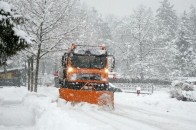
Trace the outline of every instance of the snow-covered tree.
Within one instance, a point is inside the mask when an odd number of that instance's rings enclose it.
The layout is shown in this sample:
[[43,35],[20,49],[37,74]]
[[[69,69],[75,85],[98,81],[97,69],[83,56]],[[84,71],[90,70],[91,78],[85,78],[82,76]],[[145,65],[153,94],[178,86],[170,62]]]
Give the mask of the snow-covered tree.
[[155,30],[154,26],[154,22],[153,15],[150,9],[146,9],[144,6],[140,6],[137,10],[134,10],[132,15],[130,15],[130,17],[119,20],[113,21],[112,32],[112,40],[114,41],[114,45],[111,47],[115,50],[114,52],[116,53],[118,67],[122,69],[120,70],[131,78],[138,78],[142,80],[144,79],[144,75],[148,75],[149,76],[152,70],[149,69],[153,64],[152,54],[153,56],[155,51],[154,46],[154,39],[153,34]]
[[109,49],[111,53],[112,54],[113,54],[116,60],[115,64],[116,64],[115,70],[122,75],[127,76],[129,75],[129,70],[130,66],[129,64],[134,61],[133,60],[134,55],[132,55],[132,53],[134,50],[132,45],[131,44],[132,40],[130,36],[130,27],[128,27],[130,21],[126,18],[120,19],[114,16],[110,15],[106,20],[110,29],[111,35],[111,41],[109,45]]
[[196,45],[196,8],[193,6],[191,6],[190,11],[190,26],[191,36],[192,38],[191,39],[193,43],[191,43]]
[[[73,42],[76,42],[82,44],[90,45],[94,44],[95,45],[99,45],[105,43],[111,36],[110,32],[110,28],[108,27],[107,23],[103,21],[102,16],[93,8],[88,8],[88,7],[84,5],[80,5],[82,9],[79,10],[83,10],[79,12],[80,16],[81,18],[82,16],[82,20],[79,28],[77,28],[78,30],[72,35],[73,39],[72,37]],[[76,16],[78,15],[77,13]]]
[[129,49],[130,53],[133,52],[133,54],[137,57],[134,57],[134,61],[136,62],[130,62],[130,65],[131,67],[129,71],[131,71],[131,73],[135,73],[141,80],[144,80],[144,75],[147,74],[145,75],[152,73],[150,69],[150,67],[153,67],[153,60],[152,56],[153,56],[156,50],[155,51],[154,44],[154,21],[152,13],[150,9],[146,9],[145,7],[141,6],[136,10],[135,10],[133,15],[131,16],[130,23],[130,28],[131,32],[130,32],[132,40],[134,41],[130,44],[134,45],[134,50],[136,51],[130,50]]
[[24,21],[22,16],[17,13],[14,7],[10,4],[6,2],[0,1],[0,40],[0,66],[7,63],[6,62],[7,58],[8,58],[14,55],[18,52],[28,47],[28,43],[32,42],[31,41],[30,38],[25,32],[21,30],[20,25],[23,24]]
[[30,49],[26,50],[33,56],[36,61],[35,74],[35,84],[34,91],[37,92],[38,76],[39,73],[40,59],[56,47],[60,45],[61,44],[63,40],[66,44],[64,37],[65,38],[66,34],[67,34],[74,30],[77,26],[73,25],[72,24],[70,20],[71,18],[71,14],[70,14],[72,7],[75,3],[75,0],[57,0],[59,1],[53,0],[23,0],[25,1],[16,2],[21,11],[23,16],[25,17],[27,21],[27,25],[25,27],[26,30],[32,37],[34,39]]
[[[194,54],[196,54],[196,8],[193,6],[191,6],[190,11],[190,15],[189,13],[190,17],[190,26],[189,28],[190,32],[190,42],[193,47]],[[196,65],[196,60],[194,62]]]
[[172,6],[168,0],[164,0],[161,2],[161,6],[157,9],[156,20],[158,34],[157,36],[159,36],[158,38],[160,39],[162,43],[168,44],[172,41],[171,40],[175,38],[176,34],[177,27],[178,23],[176,14],[174,9],[173,8],[173,4]]
[[172,75],[170,75],[174,66],[175,52],[175,44],[176,35],[177,31],[178,21],[175,11],[173,8],[173,7],[168,0],[164,0],[161,2],[161,6],[158,8],[156,16],[156,23],[157,27],[156,38],[156,42],[155,47],[159,50],[157,54],[154,58],[156,59],[157,63],[157,71],[159,75],[158,77],[163,78],[168,78]]
[[178,36],[176,43],[177,49],[178,50],[176,55],[177,69],[181,75],[179,76],[191,76],[194,71],[195,66],[193,62],[195,57],[194,54],[193,47],[191,43],[191,37],[190,22],[190,18],[188,14],[187,14],[185,10],[182,18],[179,29]]

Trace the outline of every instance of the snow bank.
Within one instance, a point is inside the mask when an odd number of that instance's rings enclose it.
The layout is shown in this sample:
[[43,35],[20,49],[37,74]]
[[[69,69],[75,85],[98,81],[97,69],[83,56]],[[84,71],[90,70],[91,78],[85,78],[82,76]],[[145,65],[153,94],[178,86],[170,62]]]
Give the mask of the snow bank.
[[[79,127],[80,129],[81,130],[97,130],[95,127],[90,124],[83,123],[79,122],[76,118],[70,117],[69,113],[68,113],[57,106],[58,93],[58,89],[57,89],[53,87],[40,87],[39,90],[40,93],[33,93],[27,92],[26,87],[17,88],[13,87],[5,87],[0,89],[0,109],[4,113],[5,113],[0,120],[0,129],[6,129],[4,130],[11,129],[24,129],[49,130],[59,130],[63,129],[78,130]],[[9,103],[9,105],[14,106],[16,107],[13,109],[4,109],[5,105],[2,104]],[[16,110],[14,111],[15,113],[14,115],[11,110]],[[17,120],[22,120],[18,122],[17,121]],[[16,113],[20,113],[19,115],[17,114]],[[27,122],[26,124],[23,122]],[[16,104],[18,105],[13,105]],[[30,120],[32,121],[27,121]],[[17,124],[20,123],[22,124]]]
[[23,99],[27,93],[27,92],[26,88],[22,87],[21,88],[15,87],[13,87],[9,86],[11,87],[6,87],[0,88],[0,130],[24,130],[28,129],[29,130],[33,130],[33,126],[35,123],[33,109],[28,109],[23,103]]
[[0,104],[4,102],[18,102],[18,103],[22,101],[23,97],[27,94],[27,92],[26,88],[22,87],[21,88],[13,86],[14,87],[10,86],[8,87],[6,87],[0,88]]
[[44,130],[42,129],[51,130],[70,129],[72,130],[80,128],[82,130],[86,130],[93,129],[86,124],[84,124],[79,122],[75,119],[70,117],[69,114],[63,111],[56,106],[56,102],[53,102],[52,104],[52,100],[44,95],[38,94],[28,94],[24,99],[24,105],[25,103],[28,107],[32,109],[33,107],[35,114],[36,117],[35,122],[36,122],[35,127],[36,130]]

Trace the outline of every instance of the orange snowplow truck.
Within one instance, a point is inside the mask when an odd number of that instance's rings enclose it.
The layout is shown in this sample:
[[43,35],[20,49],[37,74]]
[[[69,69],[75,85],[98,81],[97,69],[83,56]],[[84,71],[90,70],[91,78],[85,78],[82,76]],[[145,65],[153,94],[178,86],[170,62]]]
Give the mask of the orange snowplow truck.
[[82,45],[78,45],[72,44],[72,45],[69,51],[63,55],[62,60],[62,65],[63,67],[61,72],[63,72],[60,77],[61,88],[59,90],[60,98],[67,100],[65,101],[76,102],[85,102],[93,104],[104,105],[110,105],[114,106],[114,93],[110,91],[109,92],[108,72],[114,68],[114,57],[107,54],[106,47],[104,46],[96,46]]

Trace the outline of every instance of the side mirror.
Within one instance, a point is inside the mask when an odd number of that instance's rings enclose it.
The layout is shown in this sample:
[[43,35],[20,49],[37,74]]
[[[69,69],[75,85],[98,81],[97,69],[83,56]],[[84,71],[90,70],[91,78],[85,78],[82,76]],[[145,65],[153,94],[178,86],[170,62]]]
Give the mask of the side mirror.
[[64,58],[65,58],[63,54],[61,62],[62,64],[63,67],[64,65]]
[[62,66],[66,66],[67,58],[67,53],[63,53],[65,54],[62,56],[62,60],[61,63],[62,61]]
[[108,55],[108,68],[111,73],[114,69],[115,67],[115,59],[113,55]]

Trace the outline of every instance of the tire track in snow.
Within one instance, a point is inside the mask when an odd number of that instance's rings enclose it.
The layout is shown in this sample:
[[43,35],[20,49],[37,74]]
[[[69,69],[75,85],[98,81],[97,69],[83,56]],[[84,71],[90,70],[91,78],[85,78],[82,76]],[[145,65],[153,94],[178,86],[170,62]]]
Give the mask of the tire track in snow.
[[159,128],[157,128],[154,126],[147,124],[143,122],[138,121],[134,119],[132,119],[124,115],[120,114],[107,111],[94,110],[88,111],[89,112],[83,110],[79,110],[83,115],[83,116],[85,115],[91,117],[91,118],[96,120],[99,121],[103,122],[104,124],[108,124],[114,128],[116,130],[147,130],[147,129],[152,130],[159,130]]
[[[191,130],[195,130],[195,123],[194,125],[192,120],[192,122],[188,122],[188,120],[181,118],[176,117],[171,115],[158,113],[152,112],[139,108],[131,107],[129,105],[128,109],[127,107],[116,106],[116,110],[114,111],[109,111],[99,110],[91,108],[86,110],[82,108],[74,109],[72,109],[72,112],[77,112],[77,117],[82,118],[88,118],[87,121],[90,119],[90,120],[94,120],[94,122],[100,122],[97,124],[101,124],[103,125],[107,124],[111,126],[114,130],[149,130],[183,130],[187,129]],[[184,121],[186,121],[187,122],[185,124]]]
[[[160,130],[159,126],[155,125],[154,124],[150,122],[150,123],[144,120],[144,121],[140,119],[136,118],[133,118],[129,116],[124,112],[111,111],[97,110],[97,108],[90,108],[90,106],[87,110],[82,108],[84,106],[81,106],[81,108],[78,108],[78,105],[76,109],[73,106],[73,109],[70,109],[70,106],[69,109],[65,111],[69,111],[69,113],[72,113],[72,117],[74,117],[78,119],[83,119],[87,120],[84,122],[89,122],[89,120],[95,120],[92,122],[96,122],[97,125],[98,123],[102,125],[108,124],[109,125],[114,129],[117,130],[148,130],[146,129],[153,130]],[[67,107],[65,106],[64,106],[65,108]],[[67,104],[62,104],[65,105]]]
[[128,108],[124,106],[125,107],[121,106],[122,107],[118,107],[118,108],[115,112],[111,112],[114,114],[123,115],[129,118],[131,118],[135,120],[140,121],[144,123],[150,124],[161,129],[166,130],[183,130],[187,129],[191,130],[195,130],[196,126],[195,123],[196,121],[190,120],[179,116],[169,115],[169,113],[158,113],[145,110],[140,108],[132,107],[128,106]]

